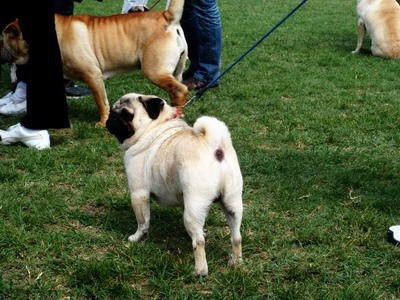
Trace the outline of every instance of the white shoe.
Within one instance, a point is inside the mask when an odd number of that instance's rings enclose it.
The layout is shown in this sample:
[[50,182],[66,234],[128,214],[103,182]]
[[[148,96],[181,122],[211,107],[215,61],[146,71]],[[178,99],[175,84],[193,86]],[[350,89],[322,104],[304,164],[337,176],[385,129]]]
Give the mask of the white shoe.
[[0,106],[3,106],[7,104],[11,101],[11,96],[12,98],[13,92],[11,91],[9,92],[5,95],[5,96],[0,99]]
[[25,112],[26,112],[26,100],[24,101],[15,103],[15,102],[11,100],[8,104],[1,106],[0,107],[0,114],[8,115],[12,115],[19,114]]
[[396,244],[400,243],[400,225],[396,225],[389,227],[389,228],[387,232],[387,240],[392,243],[395,244]]
[[3,103],[5,104],[1,105],[0,103],[0,114],[9,115],[19,114],[25,112],[26,110],[26,83],[25,83],[21,81],[17,84],[15,91],[13,92],[8,93],[5,97],[3,97],[0,101],[4,99]]
[[40,150],[43,149],[50,148],[50,138],[47,130],[38,130],[28,129],[24,127],[19,123],[10,127],[6,130],[0,130],[0,144],[6,145],[10,145],[10,144],[19,142],[25,145],[25,146],[35,148]]

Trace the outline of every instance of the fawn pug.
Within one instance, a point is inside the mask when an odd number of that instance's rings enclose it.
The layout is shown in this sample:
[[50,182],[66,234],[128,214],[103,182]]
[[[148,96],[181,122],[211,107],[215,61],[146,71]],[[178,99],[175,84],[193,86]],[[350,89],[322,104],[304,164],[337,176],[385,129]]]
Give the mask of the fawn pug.
[[208,211],[213,202],[218,202],[223,210],[230,229],[232,250],[230,265],[237,266],[242,262],[242,250],[240,229],[243,211],[242,197],[243,181],[237,156],[227,126],[222,122],[213,117],[201,116],[191,128],[182,118],[177,118],[177,108],[169,106],[166,101],[155,96],[130,93],[124,96],[113,105],[106,125],[111,134],[116,136],[124,152],[124,164],[131,196],[131,202],[138,226],[136,232],[128,238],[131,242],[137,242],[148,232],[150,224],[150,195],[152,195],[160,205],[173,206],[180,206],[184,208],[183,219],[186,230],[192,240],[195,262],[195,272],[199,275],[208,275],[208,270],[205,249],[205,239],[203,229]]

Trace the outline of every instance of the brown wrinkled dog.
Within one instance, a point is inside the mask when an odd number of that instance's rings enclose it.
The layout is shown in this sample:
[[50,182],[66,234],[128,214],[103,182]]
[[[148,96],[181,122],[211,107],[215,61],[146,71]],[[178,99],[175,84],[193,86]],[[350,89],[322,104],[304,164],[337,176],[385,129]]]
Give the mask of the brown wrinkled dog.
[[396,0],[358,0],[357,3],[358,27],[358,35],[357,48],[351,53],[359,53],[363,45],[366,32],[368,32],[371,39],[371,51],[374,56],[377,56],[390,59],[400,59],[400,6]]
[[[96,124],[104,127],[109,114],[109,103],[103,80],[119,73],[140,69],[150,81],[169,94],[172,105],[179,107],[185,104],[188,90],[181,82],[187,56],[187,46],[183,31],[179,23],[183,12],[184,0],[171,0],[169,7],[164,11],[157,11],[139,12],[106,16],[75,15],[69,16],[55,15],[56,29],[62,57],[64,77],[85,82],[91,91],[100,112],[100,121]],[[19,29],[17,21],[7,25],[14,31]]]

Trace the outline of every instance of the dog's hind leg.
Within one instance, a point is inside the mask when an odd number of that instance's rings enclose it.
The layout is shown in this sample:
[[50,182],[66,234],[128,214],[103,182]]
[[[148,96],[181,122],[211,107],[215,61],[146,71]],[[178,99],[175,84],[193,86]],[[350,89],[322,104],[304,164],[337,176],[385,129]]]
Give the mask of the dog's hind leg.
[[224,213],[227,220],[231,235],[232,254],[229,261],[229,265],[234,266],[239,266],[242,262],[242,239],[240,231],[241,223],[242,222],[243,208],[241,193],[235,193],[230,195],[228,191],[227,194],[223,196],[221,203],[221,207]]
[[134,235],[132,235],[127,239],[131,242],[137,242],[141,240],[148,232],[150,224],[150,201],[148,196],[140,196],[136,195],[136,196],[132,195],[131,200],[132,207],[134,211],[136,218],[138,227]]
[[148,75],[149,80],[162,89],[167,92],[169,96],[171,101],[171,105],[179,107],[183,106],[186,102],[188,91],[187,87],[176,79],[173,75],[163,75],[159,76]]
[[351,52],[354,54],[358,54],[362,48],[363,46],[366,30],[366,28],[364,22],[360,19],[359,18],[358,25],[358,33],[357,46],[355,50]]
[[208,205],[206,206],[204,205],[200,206],[199,203],[204,203],[204,200],[200,199],[193,199],[193,198],[189,201],[185,201],[184,216],[184,224],[187,231],[192,240],[192,244],[195,260],[195,272],[197,275],[204,276],[208,275],[208,267],[206,258],[205,245],[205,239],[203,230],[206,216],[208,211]]

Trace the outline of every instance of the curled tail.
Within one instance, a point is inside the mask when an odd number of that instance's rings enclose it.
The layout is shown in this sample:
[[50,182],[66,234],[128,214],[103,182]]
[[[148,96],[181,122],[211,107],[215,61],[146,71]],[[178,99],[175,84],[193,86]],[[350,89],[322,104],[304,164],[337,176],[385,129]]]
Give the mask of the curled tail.
[[209,145],[209,146],[215,150],[215,156],[218,161],[223,161],[226,150],[233,148],[230,134],[228,129],[225,123],[213,117],[204,116],[199,118],[198,118],[193,127],[195,134],[199,136],[203,135],[203,137]]
[[164,15],[167,20],[170,24],[178,24],[180,21],[182,16],[184,5],[184,0],[170,0],[170,2],[167,8],[164,12]]

